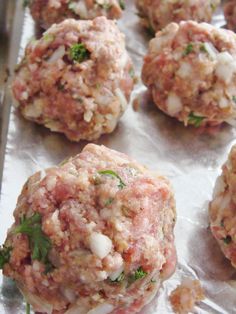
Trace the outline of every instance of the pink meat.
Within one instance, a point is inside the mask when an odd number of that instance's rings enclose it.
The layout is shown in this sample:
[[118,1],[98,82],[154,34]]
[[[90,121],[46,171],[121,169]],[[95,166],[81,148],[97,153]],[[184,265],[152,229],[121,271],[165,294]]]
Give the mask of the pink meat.
[[[176,261],[173,230],[176,215],[174,197],[168,181],[163,176],[155,176],[145,168],[127,156],[102,146],[88,144],[81,153],[60,166],[47,169],[44,174],[38,172],[27,181],[18,200],[14,214],[15,222],[9,231],[5,245],[12,248],[10,261],[4,267],[4,274],[14,279],[35,311],[56,314],[87,313],[92,314],[102,307],[103,313],[122,314],[136,313],[148,302],[152,299],[158,290],[162,281],[166,279],[174,272]],[[23,233],[15,234],[14,230],[20,225],[22,217],[31,217],[36,213],[40,213],[42,218],[42,229],[45,236],[50,240],[52,245],[47,256],[54,269],[45,274],[45,263],[41,260],[33,259],[30,238]],[[103,171],[112,171],[113,175],[107,174]]]

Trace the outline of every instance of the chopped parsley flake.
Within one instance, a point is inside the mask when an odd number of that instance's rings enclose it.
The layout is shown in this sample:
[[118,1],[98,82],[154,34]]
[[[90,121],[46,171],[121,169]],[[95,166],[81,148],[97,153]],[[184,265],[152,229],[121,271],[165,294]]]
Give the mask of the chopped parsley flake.
[[144,278],[147,274],[148,273],[144,271],[141,265],[134,273],[130,275],[128,279],[129,285],[136,281],[137,280]]
[[119,4],[122,10],[125,10],[125,1],[123,0],[119,0]]
[[194,125],[196,127],[200,127],[200,126],[202,122],[205,118],[206,117],[200,116],[195,115],[193,112],[189,114],[188,119],[188,123]]
[[107,3],[101,3],[98,1],[95,2],[103,9],[107,11],[112,7],[111,4]]
[[189,43],[186,47],[183,53],[183,56],[187,56],[188,55],[192,52],[194,47],[192,43]]
[[131,67],[129,71],[129,74],[131,78],[134,78],[135,76],[135,72],[133,67]]
[[113,198],[107,198],[109,199],[105,202],[105,206],[109,206],[114,200]]
[[210,4],[212,11],[215,11],[216,9],[216,5],[212,3]]
[[121,189],[123,189],[126,185],[117,173],[111,170],[104,170],[97,172],[102,175],[110,176],[114,178],[117,178],[119,181],[119,183],[118,187]]
[[206,48],[204,43],[203,42],[200,46],[200,51],[206,53],[208,52]]
[[135,272],[134,276],[135,280],[141,279],[147,275],[147,272],[144,271],[142,267],[139,267]]
[[10,258],[10,253],[12,249],[11,247],[8,247],[4,245],[1,247],[0,248],[0,269],[3,269],[4,265],[9,262]]
[[30,314],[31,312],[30,308],[30,304],[28,303],[26,303],[26,314]]
[[236,97],[235,94],[232,98],[233,102],[236,103]]
[[29,7],[30,1],[30,0],[23,0],[23,6],[25,9],[28,5]]
[[51,42],[55,39],[54,35],[47,33],[46,32],[43,36],[43,40],[47,42]]
[[29,241],[31,249],[31,256],[32,260],[37,260],[43,262],[45,265],[45,273],[47,273],[50,269],[51,271],[53,267],[48,258],[48,254],[51,248],[51,242],[49,238],[43,233],[41,224],[42,220],[41,214],[37,213],[34,214],[34,215],[28,218],[27,219],[24,215],[20,220],[20,225],[16,227],[14,231],[12,232],[15,234],[24,234],[28,236]]
[[76,43],[78,44],[74,44],[70,49],[70,51],[69,53],[70,57],[73,61],[81,63],[82,62],[88,59],[90,55],[89,51],[87,49],[83,43]]
[[227,237],[222,239],[224,242],[224,243],[228,245],[229,244],[233,241],[232,240],[231,236],[227,235],[229,236],[225,236]]

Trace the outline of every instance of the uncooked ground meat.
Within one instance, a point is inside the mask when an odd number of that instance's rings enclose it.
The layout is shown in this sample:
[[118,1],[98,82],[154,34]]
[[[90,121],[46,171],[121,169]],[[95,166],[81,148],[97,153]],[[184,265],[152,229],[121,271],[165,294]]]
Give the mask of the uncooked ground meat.
[[31,13],[35,21],[42,27],[46,29],[50,27],[53,23],[59,23],[68,18],[87,20],[93,19],[99,16],[105,16],[110,19],[117,19],[121,18],[124,6],[122,1],[114,0],[30,0],[29,5]]
[[[100,313],[125,314],[136,313],[153,298],[160,286],[161,282],[169,277],[175,269],[176,259],[173,230],[176,216],[174,196],[167,179],[153,174],[128,156],[101,146],[88,144],[81,153],[63,164],[35,174],[27,181],[19,197],[14,214],[15,222],[8,233],[4,246],[12,248],[9,262],[4,265],[4,274],[15,280],[28,301],[37,312],[58,314],[71,313],[90,314]],[[37,229],[41,226],[43,234],[51,245],[43,258],[37,258],[32,237],[19,230],[26,222],[36,218],[41,216],[41,222],[36,224]]]
[[191,312],[192,312],[196,303],[199,302],[205,298],[203,289],[202,288],[199,281],[197,280],[192,280],[186,277],[182,284],[177,287],[171,294],[169,298],[170,302],[175,313],[182,314],[187,314]]
[[191,20],[199,22],[210,22],[213,14],[220,2],[220,0],[174,0],[136,0],[136,5],[140,15],[142,23],[145,27],[154,32],[160,30],[172,22],[177,22]]
[[223,165],[222,170],[222,174],[217,179],[213,196],[213,199],[210,204],[209,208],[210,226],[212,233],[217,241],[221,249],[224,254],[231,262],[232,266],[236,268],[236,144],[232,149],[229,155],[227,162]]
[[113,21],[108,20],[104,17],[99,17],[91,21],[77,21],[70,19],[51,27],[40,40],[30,42],[25,51],[25,56],[18,68],[12,86],[13,92],[19,109],[25,118],[44,125],[51,130],[64,133],[70,140],[77,141],[82,139],[93,140],[105,133],[111,133],[115,128],[120,117],[126,109],[133,86],[134,80],[132,63],[125,47],[125,38]]
[[200,23],[188,21],[179,24],[171,23],[161,31],[157,33],[155,38],[150,41],[149,50],[144,59],[144,63],[142,71],[142,78],[144,83],[149,89],[158,108],[187,125],[192,124],[197,127],[207,125],[216,125],[225,122],[235,125],[236,113],[236,35],[231,31],[217,28],[206,23]]
[[232,30],[235,31],[236,29],[236,1],[234,0],[228,0],[230,1],[226,1],[224,5],[224,15],[227,23],[227,27]]

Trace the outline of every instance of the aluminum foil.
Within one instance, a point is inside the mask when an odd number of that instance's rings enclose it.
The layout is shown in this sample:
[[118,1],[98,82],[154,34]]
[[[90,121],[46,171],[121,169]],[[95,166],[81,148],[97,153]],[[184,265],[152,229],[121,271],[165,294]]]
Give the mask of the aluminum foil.
[[[175,191],[178,218],[175,230],[178,259],[178,264],[175,274],[162,286],[157,297],[143,310],[141,314],[167,314],[172,312],[168,299],[170,292],[186,277],[199,279],[205,289],[206,297],[195,309],[194,313],[229,314],[236,314],[236,273],[219,249],[209,230],[208,211],[208,203],[211,197],[215,181],[231,147],[236,141],[236,130],[227,125],[217,128],[201,131],[192,127],[185,128],[182,124],[168,117],[159,111],[152,102],[149,95],[139,79],[132,95],[131,103],[137,98],[141,101],[138,111],[134,111],[131,104],[122,118],[115,132],[110,135],[106,135],[96,142],[125,153],[133,157],[154,171],[158,171],[167,176],[172,182]],[[7,136],[0,205],[0,244],[4,241],[7,230],[13,221],[12,213],[15,207],[17,198],[26,179],[35,172],[58,163],[69,156],[79,153],[87,142],[75,143],[70,142],[62,135],[52,133],[45,128],[24,120],[15,109],[11,109],[10,117],[5,109],[3,119],[3,125],[6,131],[9,118],[9,124]],[[149,38],[140,24],[132,1],[127,1],[127,8],[123,18],[118,23],[121,30],[126,34],[127,48],[134,62],[137,76],[140,76],[143,57],[147,49]],[[18,314],[25,313],[25,306],[24,301],[13,282],[0,275],[0,314]],[[15,19],[19,21],[14,26],[12,36],[16,38],[16,32],[22,32],[20,50],[16,39],[11,41],[9,55],[19,50],[19,59],[22,55],[26,44],[34,34],[34,24],[28,12],[23,14],[19,0]],[[215,15],[213,23],[219,27],[225,24],[221,9]],[[14,57],[11,56],[9,65],[12,70],[14,66]],[[7,90],[7,102],[6,106],[12,102]]]

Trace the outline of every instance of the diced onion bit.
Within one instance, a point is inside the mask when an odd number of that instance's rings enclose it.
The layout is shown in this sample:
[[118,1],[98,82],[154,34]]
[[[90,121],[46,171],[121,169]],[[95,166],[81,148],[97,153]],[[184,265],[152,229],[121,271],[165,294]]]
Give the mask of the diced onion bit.
[[203,52],[207,52],[212,59],[215,60],[219,52],[218,51],[211,42],[205,42],[207,43],[203,43],[200,48],[201,51]]
[[65,46],[59,46],[48,59],[47,62],[47,63],[51,63],[50,64],[55,62],[59,59],[60,59],[64,56],[65,52]]
[[170,93],[167,100],[167,109],[170,116],[174,116],[179,112],[182,110],[183,106],[181,100],[176,94],[172,93]]
[[126,99],[123,93],[120,89],[121,88],[117,88],[115,91],[115,93],[119,100],[123,111],[125,111],[126,107],[127,109],[128,104]]
[[89,240],[89,245],[92,252],[95,255],[101,259],[105,258],[110,252],[112,248],[112,242],[110,238],[105,235],[104,235],[100,233],[94,232],[90,235]]

